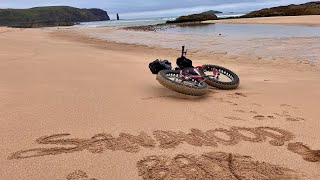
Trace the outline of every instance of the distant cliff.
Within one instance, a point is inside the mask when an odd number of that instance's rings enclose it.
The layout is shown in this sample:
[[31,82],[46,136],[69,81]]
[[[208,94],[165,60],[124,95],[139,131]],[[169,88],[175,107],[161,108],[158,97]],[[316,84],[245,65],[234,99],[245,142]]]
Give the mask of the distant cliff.
[[220,11],[210,10],[208,11],[203,12],[200,14],[215,14],[213,15],[218,14],[224,13]]
[[263,9],[256,11],[251,12],[241,17],[249,18],[256,17],[261,17],[280,16],[290,16],[309,15],[320,15],[320,1],[316,1],[318,2],[313,2],[297,5],[282,6],[270,8]]
[[21,26],[19,27],[28,26],[34,23],[41,24],[42,21],[45,24],[65,23],[67,22],[71,23],[80,22],[101,21],[110,20],[109,16],[108,16],[107,12],[100,9],[81,9],[72,7],[64,6],[51,6],[47,7],[38,7],[27,9],[0,9],[0,26]]

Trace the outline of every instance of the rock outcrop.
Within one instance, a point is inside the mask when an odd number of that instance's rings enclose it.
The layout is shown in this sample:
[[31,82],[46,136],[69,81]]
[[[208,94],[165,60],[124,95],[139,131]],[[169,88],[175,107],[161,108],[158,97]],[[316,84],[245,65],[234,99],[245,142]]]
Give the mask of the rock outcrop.
[[191,15],[185,16],[181,16],[179,17],[175,20],[171,21],[167,21],[167,23],[180,23],[193,22],[197,22],[209,20],[215,20],[219,18],[214,14],[193,14]]
[[64,6],[51,6],[47,7],[38,7],[27,9],[0,9],[0,26],[16,26],[14,27],[23,26],[27,26],[31,24],[43,24],[54,25],[55,23],[59,23],[63,24],[70,25],[70,23],[80,22],[101,21],[111,20],[110,19],[106,11],[99,9],[81,9],[72,7]]

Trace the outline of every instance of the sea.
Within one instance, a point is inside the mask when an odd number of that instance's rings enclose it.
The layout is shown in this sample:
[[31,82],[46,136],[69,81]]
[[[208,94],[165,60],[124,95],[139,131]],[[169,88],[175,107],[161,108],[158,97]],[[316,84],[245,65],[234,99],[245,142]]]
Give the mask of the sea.
[[[72,26],[71,28],[86,28],[103,27],[121,27],[138,26],[153,25],[160,24],[164,23],[169,20],[173,20],[177,18],[176,16],[173,16],[169,17],[155,17],[151,18],[131,19],[125,19],[117,21],[117,20],[104,21],[88,22],[81,23],[78,25]],[[221,13],[216,15],[220,18],[229,17],[237,17],[246,14],[245,12],[241,12],[239,13]]]
[[[86,22],[69,28],[77,28],[81,31],[89,36],[100,39],[113,42],[144,45],[152,47],[173,48],[179,49],[184,44],[188,49],[196,51],[206,51],[212,53],[218,53],[232,55],[244,54],[261,58],[273,60],[280,59],[284,57],[292,59],[311,62],[320,62],[320,55],[318,52],[320,48],[320,26],[294,25],[253,24],[207,24],[187,26],[176,26],[155,32],[130,31],[117,28],[117,30],[107,30],[100,27],[120,27],[137,26],[161,24],[169,20],[175,19],[177,17],[159,17],[161,18],[138,19],[133,19],[114,21]],[[218,14],[219,17],[225,17],[240,16],[246,13],[228,13],[224,14]]]

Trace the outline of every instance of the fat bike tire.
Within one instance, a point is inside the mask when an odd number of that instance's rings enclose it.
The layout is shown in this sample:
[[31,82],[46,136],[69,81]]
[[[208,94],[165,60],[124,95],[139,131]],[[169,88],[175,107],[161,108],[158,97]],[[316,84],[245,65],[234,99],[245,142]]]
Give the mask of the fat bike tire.
[[[190,84],[188,85],[184,84],[183,82],[181,83],[171,79],[171,78],[176,79],[174,78],[179,79],[180,77],[179,78],[180,71],[174,70],[163,70],[159,72],[156,78],[159,82],[160,84],[169,89],[182,94],[193,96],[201,96],[205,95],[208,91],[208,85],[204,82],[199,79],[197,79],[189,80]],[[196,84],[198,85],[192,85],[192,83]]]
[[230,79],[230,81],[226,82],[218,80],[220,79],[212,78],[206,78],[205,82],[209,85],[216,88],[224,90],[230,90],[235,89],[239,86],[240,82],[240,80],[237,74],[230,70],[226,68],[220,66],[207,64],[205,65],[203,65],[203,69],[200,71],[199,72],[201,76],[205,76],[207,75],[203,72],[213,72],[214,68],[215,69],[217,70],[219,74],[222,74]]

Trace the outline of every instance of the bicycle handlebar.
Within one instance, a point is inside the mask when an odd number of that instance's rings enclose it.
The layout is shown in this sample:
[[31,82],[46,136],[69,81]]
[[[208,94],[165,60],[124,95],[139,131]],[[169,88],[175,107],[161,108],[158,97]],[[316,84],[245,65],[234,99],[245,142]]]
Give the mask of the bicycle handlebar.
[[181,58],[185,57],[187,54],[187,50],[185,50],[185,46],[182,46],[182,53]]

